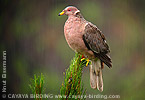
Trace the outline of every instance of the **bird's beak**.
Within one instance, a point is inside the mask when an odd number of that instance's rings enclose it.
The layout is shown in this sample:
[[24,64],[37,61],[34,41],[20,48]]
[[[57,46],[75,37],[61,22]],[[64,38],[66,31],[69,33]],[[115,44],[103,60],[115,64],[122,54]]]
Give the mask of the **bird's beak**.
[[65,12],[63,10],[60,14],[59,12],[59,16],[64,15]]

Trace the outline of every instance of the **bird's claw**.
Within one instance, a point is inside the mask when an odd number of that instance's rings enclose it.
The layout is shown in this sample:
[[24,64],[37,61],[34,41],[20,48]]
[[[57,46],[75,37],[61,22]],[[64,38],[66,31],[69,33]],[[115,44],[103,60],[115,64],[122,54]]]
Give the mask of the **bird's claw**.
[[87,67],[90,61],[87,57],[86,62],[87,60],[86,65]]
[[82,58],[81,61],[85,60],[85,58]]
[[90,60],[87,58],[82,58],[81,61],[85,60],[86,62],[86,68],[89,64]]

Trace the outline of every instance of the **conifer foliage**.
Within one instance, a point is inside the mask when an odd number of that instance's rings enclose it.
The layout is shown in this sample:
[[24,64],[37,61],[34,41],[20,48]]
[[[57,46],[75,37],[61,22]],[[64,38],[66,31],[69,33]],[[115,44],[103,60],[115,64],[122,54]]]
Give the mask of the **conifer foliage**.
[[[64,73],[64,80],[60,88],[60,92],[59,99],[62,100],[84,100],[87,98],[85,97],[86,89],[85,91],[82,83],[82,77],[83,69],[87,64],[88,66],[88,64],[87,60],[89,59],[83,58],[85,57],[81,55],[76,53],[75,56],[71,62],[69,67]],[[34,75],[34,79],[31,79],[31,84],[29,84],[30,89],[31,87],[32,92],[35,96],[34,99],[37,100],[42,100],[41,95],[43,91],[44,93],[44,86],[43,88],[44,82],[44,77],[42,73],[41,76],[38,76]]]
[[[61,96],[64,95],[65,95],[66,100],[73,100],[80,99],[78,100],[82,99],[85,99],[85,94],[86,90],[84,90],[82,82],[82,74],[84,66],[86,66],[87,61],[86,60],[82,55],[76,53],[75,56],[71,62],[69,67],[64,74],[64,82],[62,84],[60,91]],[[61,98],[61,100],[64,100],[64,98]]]

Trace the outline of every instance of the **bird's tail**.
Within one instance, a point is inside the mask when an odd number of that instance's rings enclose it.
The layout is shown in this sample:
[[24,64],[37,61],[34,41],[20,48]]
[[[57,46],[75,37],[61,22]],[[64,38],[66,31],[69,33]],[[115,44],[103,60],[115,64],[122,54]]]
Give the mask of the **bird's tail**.
[[103,90],[103,82],[102,73],[102,69],[103,65],[102,65],[100,60],[99,59],[96,61],[93,60],[91,65],[90,66],[90,82],[91,88],[96,89],[96,88],[100,91],[102,92]]

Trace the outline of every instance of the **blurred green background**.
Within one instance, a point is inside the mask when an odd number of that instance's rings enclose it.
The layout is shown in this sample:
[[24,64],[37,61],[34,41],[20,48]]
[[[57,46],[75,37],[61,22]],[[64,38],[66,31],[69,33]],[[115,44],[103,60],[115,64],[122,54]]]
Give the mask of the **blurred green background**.
[[[143,0],[80,0],[1,0],[0,27],[0,43],[1,57],[2,55],[2,51],[7,50],[7,93],[32,93],[28,86],[31,77],[32,79],[34,74],[40,75],[40,73],[43,73],[45,77],[45,93],[55,94],[59,94],[59,90],[63,79],[63,72],[68,68],[70,61],[74,56],[74,52],[69,48],[65,40],[63,32],[63,27],[66,20],[68,16],[63,16],[59,17],[58,15],[66,6],[71,5],[78,7],[85,19],[97,25],[99,29],[103,31],[111,50],[111,55],[113,63],[113,68],[109,69],[106,65],[103,71],[104,86],[104,90],[101,94],[98,90],[91,89],[89,82],[89,67],[84,68],[83,76],[83,80],[84,86],[87,90],[87,94],[120,95],[120,100],[143,100],[145,97],[145,31],[145,1]],[[1,68],[1,74],[2,72],[2,66]]]

